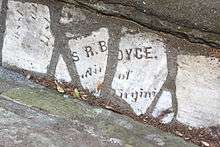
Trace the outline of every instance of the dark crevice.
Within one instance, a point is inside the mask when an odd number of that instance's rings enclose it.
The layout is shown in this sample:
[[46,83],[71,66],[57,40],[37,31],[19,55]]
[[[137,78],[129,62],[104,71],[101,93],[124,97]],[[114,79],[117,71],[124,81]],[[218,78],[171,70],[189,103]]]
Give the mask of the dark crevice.
[[[212,31],[209,31],[207,27],[206,28],[202,27],[204,28],[196,28],[193,23],[191,23],[185,20],[175,20],[171,17],[166,15],[166,16],[162,14],[158,14],[154,11],[152,9],[148,9],[144,7],[139,6],[139,7],[136,6],[129,3],[129,4],[122,3],[118,2],[114,2],[109,1],[105,2],[102,4],[109,5],[116,5],[120,6],[134,9],[139,12],[146,14],[148,16],[152,16],[164,21],[175,24],[181,26],[189,28],[198,30],[203,32],[216,34],[220,35],[220,33]],[[188,26],[192,25],[191,26],[191,27]]]
[[[67,3],[71,5],[73,4],[75,5],[77,4],[80,8],[89,10],[90,11],[97,13],[99,13],[106,16],[115,17],[120,19],[124,19],[128,21],[131,21],[143,27],[146,27],[152,30],[165,33],[168,34],[170,34],[182,39],[186,39],[188,41],[192,43],[196,43],[211,46],[209,47],[220,48],[220,44],[216,42],[207,40],[203,38],[197,37],[191,34],[189,34],[179,31],[169,28],[163,28],[159,26],[150,23],[146,23],[143,21],[137,20],[135,19],[120,13],[114,12],[111,11],[111,12],[103,10],[98,9],[93,6],[90,5],[82,2],[76,1],[74,2],[76,3],[70,2],[68,2],[64,0],[59,0],[65,3]],[[156,16],[150,15],[148,15],[144,13],[144,15],[149,16],[153,19],[160,20],[162,20]],[[206,33],[210,33],[206,31],[204,31],[202,32]],[[214,33],[217,34],[219,33]]]

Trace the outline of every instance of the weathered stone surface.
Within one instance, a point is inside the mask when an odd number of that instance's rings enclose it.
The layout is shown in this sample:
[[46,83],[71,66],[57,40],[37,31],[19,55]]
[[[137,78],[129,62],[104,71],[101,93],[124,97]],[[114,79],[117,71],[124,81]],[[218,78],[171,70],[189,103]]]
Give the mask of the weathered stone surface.
[[[89,106],[72,97],[66,98],[54,91],[44,88],[40,88],[35,84],[33,88],[24,85],[16,88],[12,87],[0,95],[0,130],[1,128],[0,137],[0,145],[15,146],[40,146],[44,147],[49,146],[56,146],[60,147],[65,146],[95,146],[99,147],[108,146],[144,146],[155,147],[153,146],[176,147],[187,146],[192,147],[196,146],[168,133],[165,133],[153,127],[147,126],[132,120],[132,119],[112,112],[104,109]],[[23,106],[27,105],[32,107]],[[2,82],[0,81],[0,86]]]
[[162,123],[167,123],[171,122],[172,118],[173,120],[173,115],[174,115],[172,111],[173,107],[172,109],[172,96],[170,92],[168,91],[163,91],[158,101],[152,114],[153,116],[160,119]]
[[[142,11],[148,8],[146,1],[140,1],[140,4],[130,0],[127,4],[122,1],[118,1],[118,5],[106,1],[88,1],[69,3],[68,4],[62,1],[34,0],[28,2],[25,0],[16,1],[9,0],[7,9],[7,1],[3,0],[3,9],[0,22],[3,27],[0,35],[0,63],[3,54],[3,65],[15,69],[25,69],[35,76],[42,76],[54,80],[65,81],[77,87],[79,90],[86,89],[92,94],[102,99],[103,103],[118,105],[123,112],[134,111],[137,115],[144,114],[151,114],[166,123],[176,119],[178,107],[182,107],[179,110],[179,116],[185,116],[180,111],[184,110],[185,101],[182,101],[189,91],[179,90],[186,85],[181,79],[178,72],[177,82],[176,83],[178,57],[188,55],[196,57],[199,56],[211,56],[210,50],[218,50],[207,46],[193,43],[176,37],[166,33],[156,32],[148,29],[144,26],[153,25],[149,28],[159,29],[172,34],[179,35],[193,42],[201,42],[210,45],[210,42],[203,38],[204,32],[200,28],[204,28],[207,34],[213,33],[218,36],[220,34],[215,34],[213,28],[209,28],[209,24],[204,27],[202,23],[197,27],[193,25],[187,34],[180,32],[185,32],[185,25],[177,23],[177,19],[169,19],[173,22],[168,22],[167,17],[153,16]],[[11,87],[13,84],[4,83],[1,87],[5,87],[4,91]],[[193,66],[189,68],[189,74],[194,76]],[[210,73],[211,80],[216,78],[215,73]],[[216,109],[208,108],[210,113]],[[164,15],[168,16],[166,11],[164,9]],[[195,90],[192,86],[189,90],[193,91]],[[163,8],[167,9],[167,2]],[[205,123],[203,118],[200,123]],[[4,35],[5,27],[6,21],[6,32]],[[1,49],[2,43],[4,46],[2,51]],[[208,93],[205,97],[211,97]],[[199,76],[203,73],[198,71]],[[131,8],[129,4],[134,4]],[[216,119],[214,124],[218,124]],[[48,39],[48,43],[44,41]]]
[[116,0],[110,1],[106,0],[102,1],[78,0],[64,0],[68,2],[76,3],[76,1],[80,4],[102,13],[106,15],[113,15],[117,17],[125,18],[136,22],[140,24],[156,30],[164,31],[164,32],[173,34],[182,38],[184,38],[193,42],[198,42],[211,45],[220,48],[220,4],[219,0],[166,0],[162,1],[148,0]]
[[80,8],[73,7],[71,8],[67,6],[64,6],[62,10],[62,16],[60,20],[60,23],[65,24],[71,23],[72,22],[76,22],[78,23],[86,20],[86,17],[82,12]]
[[157,94],[160,90],[166,79],[168,73],[167,66],[166,50],[162,41],[159,37],[154,34],[141,33],[139,34],[125,34],[121,39],[119,45],[119,50],[117,70],[114,78],[112,84],[112,88],[116,90],[116,94],[126,101],[126,102],[130,104],[136,114],[144,114]]
[[199,127],[204,127],[218,125],[220,124],[220,68],[220,64],[219,59],[215,58],[208,58],[204,56],[179,55],[177,60],[178,64],[178,72],[176,81],[176,85],[177,91],[176,91],[178,103],[178,116],[177,118],[179,121],[192,126]]
[[3,47],[2,52],[3,64],[12,66],[16,66],[27,70],[31,70],[36,72],[45,73],[47,72],[47,66],[49,65],[52,54],[54,39],[50,31],[50,15],[48,7],[40,4],[32,3],[24,3],[16,1],[8,0],[8,8],[6,24],[6,29]]
[[89,36],[85,37],[80,37],[75,39],[71,39],[69,42],[69,46],[72,52],[72,57],[75,62],[76,68],[79,75],[82,86],[86,89],[90,89],[88,90],[95,95],[99,96],[100,90],[96,88],[99,84],[103,83],[106,70],[108,54],[108,44],[109,36],[108,29],[106,28],[100,28],[99,30],[92,32],[93,33]]

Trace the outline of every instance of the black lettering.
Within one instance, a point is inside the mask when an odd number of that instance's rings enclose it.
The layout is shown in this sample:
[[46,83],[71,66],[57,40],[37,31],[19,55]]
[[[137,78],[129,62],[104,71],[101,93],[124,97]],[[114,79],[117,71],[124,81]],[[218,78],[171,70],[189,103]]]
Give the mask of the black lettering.
[[152,49],[151,51],[152,47],[145,47],[144,50],[145,48],[144,53],[145,51],[145,57],[146,59],[153,58],[151,55],[152,51]]
[[127,60],[130,60],[132,49],[129,49],[129,52],[128,49],[126,49],[127,56]]
[[120,98],[124,97],[123,96],[123,93],[121,91],[120,93]]
[[123,52],[120,50],[119,49],[118,59],[120,62],[123,58]]
[[129,79],[130,71],[130,70],[126,72],[126,79],[128,80]]
[[128,94],[125,92],[124,95],[125,93],[125,98],[127,99]]
[[135,91],[136,94],[135,101],[136,102],[138,98],[138,93],[139,92]]
[[145,92],[145,94],[144,98],[148,98],[148,96],[149,92]]
[[138,54],[143,51],[142,50],[141,48],[135,48],[136,51],[134,55],[137,59],[142,59],[143,55]]
[[104,41],[99,41],[99,45],[100,45],[101,52],[103,52],[107,51],[108,47],[107,49],[106,42]]
[[72,58],[74,62],[79,61],[79,56],[78,58],[77,52],[72,52],[72,54],[71,52]]
[[118,77],[118,79],[121,79],[122,78],[122,74],[119,74]]
[[140,98],[142,98],[143,94],[143,90],[144,89],[140,88]]
[[94,52],[92,50],[91,46],[86,46],[85,49],[87,50],[85,50],[87,54],[87,57],[90,57],[90,53],[92,57],[93,55],[94,57]]
[[97,69],[95,64],[94,67],[95,65],[94,74],[97,74]]
[[88,73],[91,77],[92,75],[92,68],[88,68],[88,70],[86,72],[85,77],[89,76],[88,75]]

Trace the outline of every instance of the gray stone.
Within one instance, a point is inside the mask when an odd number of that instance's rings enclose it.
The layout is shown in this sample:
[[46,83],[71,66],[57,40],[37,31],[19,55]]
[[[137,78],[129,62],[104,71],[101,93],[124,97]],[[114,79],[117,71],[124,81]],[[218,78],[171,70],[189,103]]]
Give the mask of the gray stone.
[[[11,88],[1,94],[0,99],[0,145],[14,146],[18,147],[27,146],[35,147],[42,146],[40,147],[55,146],[60,147],[65,146],[69,147],[76,146],[94,146],[98,147],[117,146],[152,146],[177,147],[186,146],[193,147],[197,145],[186,142],[181,138],[163,132],[158,129],[137,122],[125,116],[117,114],[107,110],[90,106],[71,97],[65,100],[62,95],[61,95],[56,92],[49,89],[36,87],[32,88],[24,85],[16,88],[11,87]],[[1,84],[3,80],[0,83]]]
[[50,31],[50,15],[48,7],[40,4],[32,3],[27,2],[23,3],[22,2],[9,0],[8,3],[8,7],[6,25],[6,30],[5,35],[2,52],[2,56],[3,64],[7,65],[8,64],[12,66],[16,66],[28,70],[30,70],[41,73],[47,73],[47,66],[49,65],[52,54],[53,48],[54,39]]
[[0,0],[0,12],[2,7],[2,1],[4,0]]
[[172,96],[170,92],[168,91],[163,91],[158,101],[152,114],[154,117],[160,119],[162,123],[168,123],[172,121],[174,113],[173,115],[172,99]]
[[181,122],[193,126],[198,127],[202,127],[215,126],[220,124],[220,68],[220,64],[219,59],[215,58],[208,58],[203,56],[178,55],[178,72],[176,81],[176,85],[177,91],[176,91],[178,103],[178,115],[177,119]]
[[116,0],[110,1],[106,0],[102,1],[78,0],[64,0],[68,2],[75,3],[77,2],[81,5],[86,6],[96,11],[103,13],[107,15],[113,15],[117,17],[125,18],[140,24],[141,25],[146,26],[152,29],[167,32],[165,33],[170,33],[182,38],[182,37],[192,42],[198,42],[210,45],[216,47],[220,48],[220,4],[219,0],[166,0],[162,1],[146,0]]
[[[192,23],[185,18],[186,13],[183,13],[183,19],[179,18],[179,14],[171,14],[168,20],[168,6],[174,6],[183,2],[182,0],[174,3],[160,2],[165,6],[157,10],[157,2],[147,5],[148,3],[144,1],[119,1],[115,4],[116,1],[109,2],[105,1],[82,1],[67,3],[63,1],[35,0],[28,2],[24,0],[14,1],[8,0],[8,12],[6,5],[7,1],[3,1],[4,12],[0,21],[2,28],[2,32],[0,35],[0,45],[4,45],[0,55],[3,56],[3,65],[18,71],[26,70],[30,73],[28,77],[32,76],[48,78],[51,80],[65,81],[81,90],[89,91],[90,94],[102,99],[103,103],[116,105],[120,107],[120,111],[134,113],[138,115],[145,114],[151,114],[165,123],[176,120],[178,107],[180,107],[178,116],[180,121],[193,126],[198,123],[197,120],[186,123],[188,117],[183,112],[185,104],[184,99],[188,92],[181,88],[188,84],[181,81],[182,77],[182,71],[177,66],[179,57],[184,56],[192,56],[200,60],[200,56],[208,57],[212,56],[209,50],[215,50],[212,46],[218,47],[203,36],[206,34],[214,34],[218,36],[215,29],[210,27],[210,24],[188,25]],[[1,87],[1,93],[13,87],[17,88],[17,84],[6,82]],[[194,66],[189,67],[189,75],[195,76]],[[209,6],[214,7],[218,7],[218,3],[213,0]],[[216,78],[216,73],[209,73],[211,81]],[[145,28],[150,25],[151,29],[164,31],[165,33],[158,32]],[[156,13],[148,14],[150,10],[145,12],[150,7]],[[208,17],[205,21],[218,16],[218,14]],[[164,96],[163,91],[169,91],[169,96]],[[210,113],[218,109],[208,108]],[[181,10],[189,4],[180,5]],[[158,16],[162,14],[167,15],[163,19]],[[112,142],[121,142],[113,137]],[[197,20],[190,16],[193,24]],[[191,91],[195,91],[194,87],[189,86]],[[216,118],[213,124],[219,124]],[[190,40],[188,41],[177,37],[182,37]],[[195,4],[191,1],[186,1],[190,4]],[[199,21],[204,16],[198,16]],[[219,95],[218,89],[214,94]],[[187,33],[183,29],[190,29]],[[182,20],[187,20],[185,25]],[[218,57],[218,52],[213,55]],[[212,97],[212,95],[207,95],[207,98]],[[181,72],[177,76],[177,70]],[[198,75],[204,74],[198,71]],[[207,45],[197,44],[199,42]],[[176,12],[171,9],[170,12]],[[205,78],[200,76],[201,80]],[[208,82],[208,86],[212,85]],[[196,105],[193,101],[192,105]],[[218,101],[216,97],[213,98]]]
[[123,99],[129,104],[130,104],[135,113],[139,115],[145,113],[147,109],[155,98],[155,97],[160,90],[166,79],[168,73],[167,64],[166,48],[164,46],[163,40],[154,34],[146,33],[141,33],[137,34],[133,33],[131,34],[125,33],[121,39],[119,45],[119,53],[117,69],[112,83],[112,88],[116,90],[116,94]]
[[[69,47],[74,55],[73,56],[73,60],[75,60],[75,65],[80,78],[80,81],[82,85],[85,89],[89,89],[89,91],[95,95],[99,96],[100,94],[100,90],[96,89],[97,85],[103,83],[105,74],[106,72],[108,53],[108,47],[109,35],[108,28],[101,28],[96,31],[93,31],[90,36],[83,37],[79,37],[75,39],[71,39],[69,42]],[[76,55],[78,58],[75,59]]]

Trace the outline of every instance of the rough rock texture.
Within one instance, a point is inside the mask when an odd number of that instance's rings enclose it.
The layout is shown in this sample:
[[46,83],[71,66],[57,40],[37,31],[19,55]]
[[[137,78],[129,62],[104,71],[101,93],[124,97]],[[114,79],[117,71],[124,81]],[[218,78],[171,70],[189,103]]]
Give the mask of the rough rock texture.
[[162,32],[170,33],[175,35],[186,39],[192,42],[197,42],[211,45],[212,46],[220,48],[220,0],[166,0],[162,1],[156,0],[120,0],[101,0],[103,1],[95,0],[63,0],[71,3],[75,3],[77,2],[84,7],[89,8],[102,13],[106,15],[114,16],[131,20],[139,24],[155,30],[164,31]]
[[5,35],[2,52],[4,63],[12,65],[16,65],[17,67],[42,73],[47,73],[47,67],[50,63],[50,59],[52,55],[53,48],[54,42],[54,38],[51,33],[50,28],[50,16],[48,7],[40,4],[30,3],[26,3],[24,4],[20,2],[8,1],[8,7],[6,25],[6,30]]
[[220,63],[218,59],[212,58],[207,58],[203,56],[196,56],[198,57],[187,55],[179,55],[177,61],[178,65],[178,71],[176,83],[178,106],[178,117],[177,117],[179,121],[193,126],[208,127],[206,126],[216,125],[220,124],[220,83]]
[[12,82],[20,84],[15,87],[10,87],[6,90],[0,87],[0,91],[5,91],[0,94],[0,146],[23,147],[23,146],[38,147],[45,147],[52,146],[61,147],[65,146],[70,147],[81,147],[85,146],[104,147],[111,146],[140,147],[144,146],[151,147],[157,146],[172,147],[194,147],[195,145],[186,142],[182,139],[161,131],[160,130],[134,121],[130,118],[112,112],[104,109],[89,106],[72,97],[66,97],[56,92],[32,83],[20,75],[7,71],[9,70],[1,69],[0,73],[2,78],[0,78],[0,85],[3,83],[10,83]]
[[[191,105],[198,105],[198,111],[191,116],[183,112],[189,109],[189,101],[184,100],[188,95],[188,91],[184,90],[183,86],[188,85],[190,91],[195,91],[194,87],[194,83],[190,81],[186,83],[180,80],[182,76],[181,63],[178,63],[181,56],[191,56],[201,61],[200,55],[206,58],[211,58],[216,61],[216,64],[210,64],[209,75],[211,81],[218,81],[219,74],[216,70],[219,58],[219,33],[218,28],[219,6],[219,2],[215,0],[211,1],[206,0],[200,1],[147,1],[68,1],[38,0],[3,0],[0,21],[1,28],[0,37],[0,62],[3,66],[17,70],[28,70],[30,74],[39,77],[43,77],[61,82],[68,82],[80,89],[91,92],[90,94],[102,99],[106,103],[111,102],[120,106],[121,109],[137,115],[145,114],[154,116],[164,123],[175,122],[178,114],[178,120],[184,123],[199,127],[200,126],[211,126],[220,124],[217,119],[207,124],[206,119],[199,117],[195,119],[197,113],[207,117],[213,111],[218,110],[218,108],[212,109],[212,105],[207,105],[209,111],[205,111],[201,109],[203,105],[202,99],[207,98],[212,98],[212,93],[215,93],[214,99],[219,103],[219,90],[214,87],[219,87],[218,83],[207,81],[207,77],[203,76],[202,70],[197,71],[193,70],[194,66],[189,66],[189,75],[200,75],[198,82],[204,81],[212,90],[206,90],[202,84],[202,88],[207,92],[199,100],[197,95],[190,95]],[[208,64],[198,63],[202,67]],[[213,120],[213,117],[207,120]],[[4,86],[6,90],[8,86]]]

